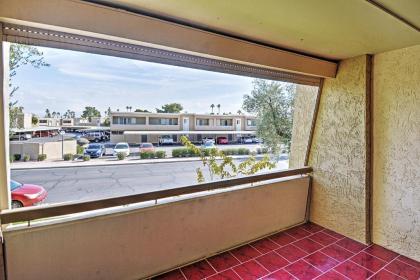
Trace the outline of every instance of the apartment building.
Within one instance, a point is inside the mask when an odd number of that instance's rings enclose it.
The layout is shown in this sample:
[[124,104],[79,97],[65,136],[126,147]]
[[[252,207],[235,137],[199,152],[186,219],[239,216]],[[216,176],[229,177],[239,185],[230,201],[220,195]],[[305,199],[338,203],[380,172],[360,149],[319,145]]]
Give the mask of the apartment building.
[[256,125],[256,117],[248,115],[228,115],[206,114],[182,113],[155,113],[133,112],[111,112],[111,142],[119,142],[123,141],[131,143],[151,142],[157,143],[160,136],[170,135],[176,143],[181,135],[188,135],[191,140],[198,143],[202,138],[209,137],[217,138],[222,136],[227,137],[229,141],[236,141],[238,137],[245,136],[255,135]]

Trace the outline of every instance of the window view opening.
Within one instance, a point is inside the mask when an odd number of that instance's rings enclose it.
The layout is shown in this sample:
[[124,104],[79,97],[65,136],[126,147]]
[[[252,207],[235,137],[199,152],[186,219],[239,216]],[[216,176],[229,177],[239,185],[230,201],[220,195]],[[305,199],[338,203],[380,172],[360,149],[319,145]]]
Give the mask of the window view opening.
[[10,124],[11,200],[14,208],[71,201],[91,200],[167,189],[200,183],[302,166],[316,99],[317,87],[207,71],[74,51],[10,44],[10,101],[9,108]]

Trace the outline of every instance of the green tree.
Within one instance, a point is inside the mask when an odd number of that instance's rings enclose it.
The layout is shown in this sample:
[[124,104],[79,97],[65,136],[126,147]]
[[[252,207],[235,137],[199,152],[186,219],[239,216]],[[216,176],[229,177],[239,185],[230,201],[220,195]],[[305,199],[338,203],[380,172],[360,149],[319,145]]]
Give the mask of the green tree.
[[63,114],[64,119],[65,118],[74,118],[75,116],[75,112],[69,109]]
[[[151,112],[146,109],[141,109],[137,108],[139,109],[135,109],[135,112]],[[159,110],[158,108],[157,110]]]
[[35,115],[33,115],[32,118],[31,123],[32,121],[32,125],[36,126],[39,122],[39,118]]
[[289,147],[291,139],[295,90],[295,86],[290,84],[283,83],[272,81],[268,81],[260,79],[255,79],[253,82],[253,89],[251,93],[244,95],[242,108],[247,112],[255,114],[257,117],[257,134],[272,151],[276,153],[278,152],[282,143]]
[[45,118],[51,118],[51,114],[48,108],[45,110]]
[[86,106],[83,112],[82,113],[81,117],[89,120],[90,123],[92,119],[92,117],[101,117],[101,115],[100,111],[95,108],[97,107]]
[[162,109],[156,108],[156,112],[159,113],[179,113],[183,110],[183,106],[181,104],[177,103],[170,103],[162,106],[161,108]]
[[[235,163],[232,157],[226,156],[224,152],[216,148],[208,150],[202,150],[194,145],[186,136],[181,136],[181,143],[194,154],[198,154],[204,167],[207,167],[210,178],[212,181],[217,176],[221,179],[230,178],[242,175],[251,175],[265,169],[271,169],[275,167],[275,164],[271,162],[267,155],[261,160],[256,160],[255,156],[251,156],[247,159],[239,164]],[[197,180],[200,184],[206,181],[202,170],[200,167],[196,169]]]
[[[15,107],[18,101],[13,99],[14,95],[19,88],[18,86],[13,84],[13,78],[18,74],[18,69],[25,65],[29,65],[35,68],[47,67],[49,64],[45,62],[42,52],[38,48],[31,46],[12,43],[10,46],[9,71],[9,86],[10,90],[9,95],[10,100],[9,103],[9,125],[11,129],[16,122],[17,114],[19,110],[15,110]],[[11,131],[8,132],[11,134]]]

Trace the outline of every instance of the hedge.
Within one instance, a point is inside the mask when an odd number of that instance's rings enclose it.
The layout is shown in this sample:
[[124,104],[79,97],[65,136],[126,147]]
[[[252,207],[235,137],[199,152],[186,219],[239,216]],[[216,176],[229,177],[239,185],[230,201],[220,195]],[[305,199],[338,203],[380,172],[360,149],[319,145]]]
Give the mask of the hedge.
[[39,160],[37,161],[43,161],[47,159],[47,155],[45,154],[39,154],[37,159]]
[[63,158],[65,161],[69,161],[73,160],[73,154],[69,153],[65,154],[64,154]]

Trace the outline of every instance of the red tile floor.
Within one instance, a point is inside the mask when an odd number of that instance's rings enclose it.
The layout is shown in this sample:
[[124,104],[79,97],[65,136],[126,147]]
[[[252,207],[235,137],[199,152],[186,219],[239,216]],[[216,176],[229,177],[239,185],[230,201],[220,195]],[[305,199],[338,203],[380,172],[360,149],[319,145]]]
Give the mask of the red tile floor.
[[298,279],[302,280],[311,279],[365,279],[380,280],[399,279],[420,280],[420,263],[383,248],[377,245],[367,246],[314,224],[305,224],[251,243],[224,253],[220,254],[156,277],[155,279],[165,279],[194,280],[205,279],[218,280],[224,279],[228,280],[243,279]]

